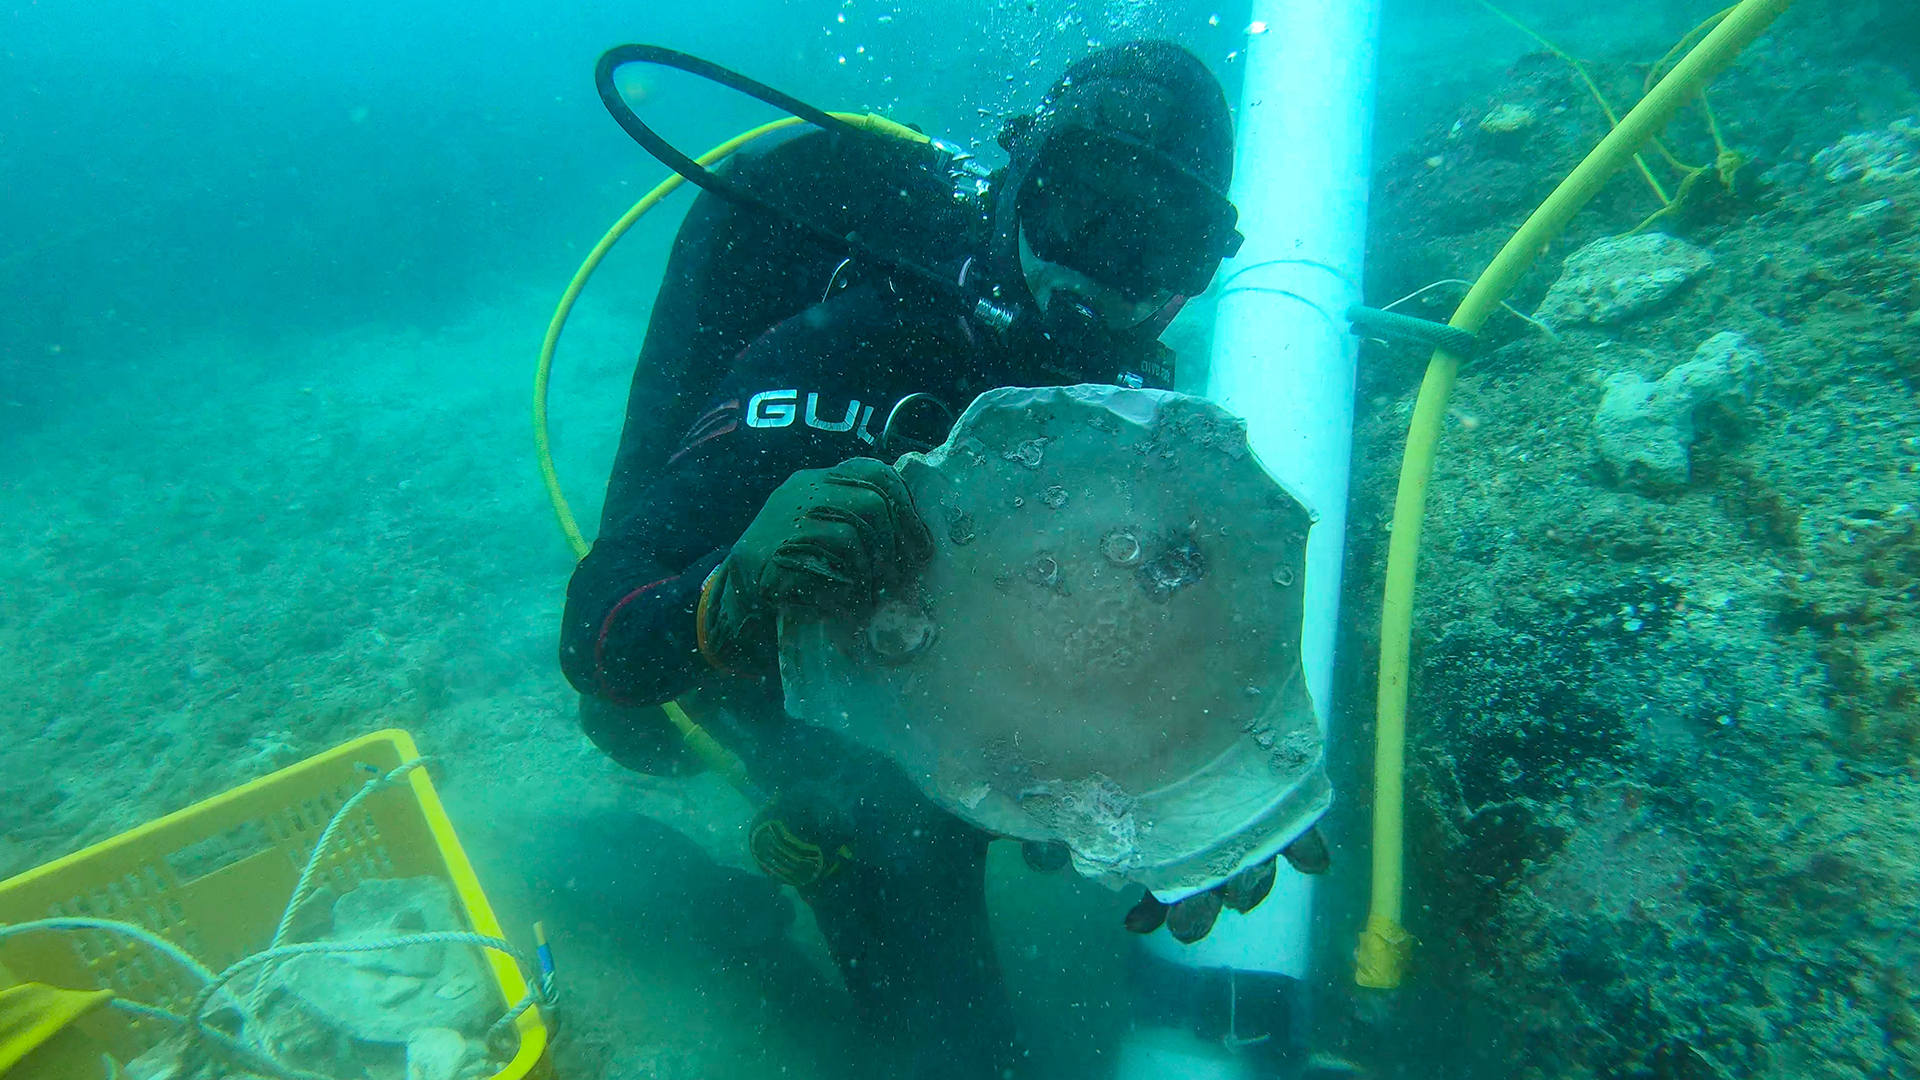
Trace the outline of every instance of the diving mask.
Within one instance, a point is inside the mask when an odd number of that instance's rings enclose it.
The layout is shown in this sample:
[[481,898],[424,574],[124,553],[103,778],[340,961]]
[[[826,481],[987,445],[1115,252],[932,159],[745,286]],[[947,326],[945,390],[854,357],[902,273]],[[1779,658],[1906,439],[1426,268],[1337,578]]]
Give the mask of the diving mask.
[[1204,292],[1221,260],[1237,252],[1243,238],[1236,230],[1238,212],[1227,198],[1167,154],[1126,136],[1070,125],[1048,133],[1018,199],[1023,232],[1039,259],[1067,266],[1139,300],[1162,291],[1189,296]]

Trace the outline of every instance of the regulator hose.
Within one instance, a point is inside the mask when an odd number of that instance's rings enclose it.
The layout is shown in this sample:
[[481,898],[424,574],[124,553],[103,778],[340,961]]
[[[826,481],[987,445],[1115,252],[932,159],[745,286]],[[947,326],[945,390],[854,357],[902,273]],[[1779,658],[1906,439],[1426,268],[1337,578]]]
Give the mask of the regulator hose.
[[[867,130],[731,70],[682,52],[651,45],[629,44],[608,49],[595,65],[595,85],[602,102],[621,128],[646,151],[688,181],[713,194],[791,225],[831,248],[868,263],[914,277],[940,295],[971,309],[975,300],[958,282],[905,258],[873,248],[852,234],[841,235],[775,204],[721,176],[679,151],[639,118],[624,99],[613,79],[616,70],[633,62],[673,68],[749,95],[835,134],[861,137]],[[930,142],[922,134],[917,141]]]

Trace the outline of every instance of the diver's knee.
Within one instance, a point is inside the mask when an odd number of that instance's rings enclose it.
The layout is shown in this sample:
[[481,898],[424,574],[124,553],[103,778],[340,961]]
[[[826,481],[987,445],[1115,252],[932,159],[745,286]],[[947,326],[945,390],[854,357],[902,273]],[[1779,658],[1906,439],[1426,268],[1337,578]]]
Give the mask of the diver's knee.
[[631,706],[618,704],[597,696],[583,694],[580,699],[580,728],[596,746],[622,766],[639,772],[660,776],[682,776],[699,772],[702,767],[658,706]]

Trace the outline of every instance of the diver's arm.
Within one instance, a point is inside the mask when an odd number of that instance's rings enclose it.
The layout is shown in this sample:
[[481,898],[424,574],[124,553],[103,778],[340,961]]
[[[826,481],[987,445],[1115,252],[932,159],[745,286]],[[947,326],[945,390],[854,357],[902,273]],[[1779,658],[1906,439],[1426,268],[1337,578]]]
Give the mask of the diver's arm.
[[915,329],[930,320],[878,288],[857,286],[776,326],[742,351],[676,450],[648,482],[622,490],[621,506],[604,515],[600,537],[576,569],[569,590],[561,647],[562,668],[577,689],[622,703],[658,704],[692,688],[707,670],[695,635],[700,587],[782,484],[800,470],[823,468],[878,453],[875,416],[900,395],[893,385],[926,386],[925,375],[956,366],[956,355],[946,337]]
[[568,590],[560,652],[563,671],[576,690],[624,705],[662,704],[690,690],[707,670],[694,637],[694,612],[703,582],[724,555],[724,548],[678,570],[664,567],[647,544],[621,537],[602,537],[576,568]]
[[[738,351],[756,330],[717,318],[707,308],[735,297],[715,259],[732,233],[732,208],[703,192],[682,225],[654,304],[630,391],[626,417],[603,505],[598,537],[569,582],[560,646],[561,670],[579,692],[621,704],[658,704],[685,692],[698,677],[701,666],[690,637],[682,639],[705,576],[720,559],[720,550],[675,556],[662,550],[663,532],[652,523],[663,510],[661,500],[668,455],[699,402],[707,397],[725,370],[725,359]],[[727,541],[717,536],[709,547],[721,549]]]
[[610,486],[609,499],[620,498],[603,516],[601,535],[575,570],[569,586],[561,643],[562,670],[578,690],[626,705],[660,704],[692,689],[711,668],[699,653],[695,612],[703,583],[779,484],[794,470],[838,461],[855,453],[854,446],[823,446],[815,431],[770,430],[747,423],[742,408],[759,390],[783,387],[794,367],[819,367],[821,362],[799,363],[798,352],[810,351],[816,341],[796,342],[792,326],[769,332],[739,356],[706,411],[694,421],[666,462],[641,481]]
[[[669,476],[688,467],[672,449],[702,409],[739,355],[766,327],[808,303],[803,297],[818,287],[784,284],[789,268],[763,221],[704,191],[683,220],[657,293],[630,389],[625,422],[609,479],[596,543],[575,570],[568,592],[559,653],[564,674],[579,692],[623,704],[658,704],[689,690],[703,670],[692,639],[692,609],[706,574],[718,563],[733,535],[687,536],[687,514],[677,506],[678,491],[692,492],[692,518],[702,518],[701,479]],[[721,168],[738,183],[752,180],[759,155],[742,153]]]
[[604,516],[601,535],[575,569],[568,590],[561,645],[562,670],[577,689],[624,705],[658,705],[689,691],[710,669],[697,650],[696,609],[702,585],[770,493],[791,470],[807,464],[790,449],[739,440],[738,395],[725,385],[722,398],[684,436],[680,447],[649,481],[629,487],[622,506]]
[[834,464],[861,453],[859,433],[822,431],[800,425],[771,429],[742,422],[742,405],[764,389],[776,389],[789,379],[741,369],[786,369],[795,349],[811,350],[816,333],[785,327],[758,342],[724,383],[719,400],[686,435],[680,448],[650,484],[632,490],[627,512],[604,521],[602,534],[575,570],[569,586],[561,643],[562,669],[576,689],[623,704],[657,705],[691,690],[712,668],[700,653],[696,627],[701,587],[755,518],[771,494],[797,470]]

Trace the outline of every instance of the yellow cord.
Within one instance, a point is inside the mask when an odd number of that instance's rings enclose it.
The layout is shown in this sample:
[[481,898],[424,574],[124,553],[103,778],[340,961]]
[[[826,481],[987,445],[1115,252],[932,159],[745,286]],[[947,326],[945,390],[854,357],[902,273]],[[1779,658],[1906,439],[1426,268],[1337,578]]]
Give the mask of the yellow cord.
[[[1482,7],[1532,39],[1571,67],[1583,82],[1607,119],[1610,128],[1618,128],[1619,118],[1599,87],[1581,62],[1510,14],[1486,0],[1478,0]],[[1671,202],[1662,186],[1642,157],[1637,153],[1632,157],[1643,178],[1663,205]]]
[[[557,307],[546,331],[536,371],[533,407],[537,459],[544,484],[562,530],[577,559],[584,557],[591,546],[582,534],[563,493],[552,458],[547,403],[553,359],[566,321],[584,286],[614,245],[648,212],[685,182],[676,172],[645,194],[602,236],[574,274]],[[748,131],[711,149],[695,160],[707,169],[758,137],[804,122],[797,117],[788,117]]]
[[708,769],[724,779],[756,806],[765,800],[749,778],[743,762],[716,740],[698,723],[692,718],[679,702],[670,701],[661,706],[670,723],[679,731],[686,746]]
[[[1423,382],[1408,432],[1390,540],[1382,614],[1378,707],[1371,908],[1356,954],[1356,983],[1390,989],[1401,984],[1412,943],[1402,923],[1405,730],[1413,598],[1424,509],[1436,446],[1460,358],[1436,350]],[[1664,126],[1676,111],[1792,4],[1794,0],[1743,0],[1624,118],[1534,212],[1483,273],[1450,320],[1450,325],[1476,333],[1534,260],[1604,183]]]
[[[533,401],[533,417],[537,460],[542,479],[559,524],[576,558],[583,558],[591,547],[579,528],[561,488],[552,456],[547,404],[553,361],[562,331],[574,305],[588,281],[610,250],[642,217],[683,184],[685,179],[675,172],[642,197],[602,236],[577,270],[559,302],[547,328],[536,370]],[[799,117],[788,117],[748,130],[710,149],[695,160],[704,168],[710,168],[755,140],[779,130],[805,123]],[[830,115],[864,130],[923,143],[930,141],[927,135],[877,115],[836,112]]]

